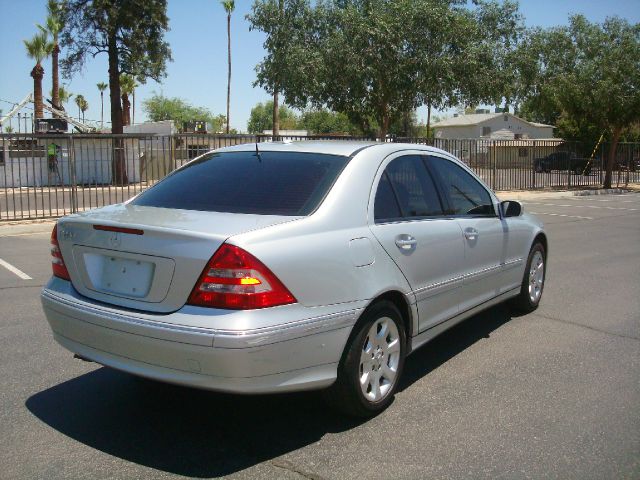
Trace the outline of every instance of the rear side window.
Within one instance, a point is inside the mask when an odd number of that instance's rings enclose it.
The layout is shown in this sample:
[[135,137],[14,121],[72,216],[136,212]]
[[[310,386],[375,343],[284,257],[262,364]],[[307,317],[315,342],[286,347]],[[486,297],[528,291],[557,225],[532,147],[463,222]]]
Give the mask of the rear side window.
[[400,216],[405,218],[438,216],[444,214],[442,209],[435,186],[420,156],[409,155],[397,158],[390,162],[387,166],[378,186],[374,208],[375,221],[391,220]]
[[439,182],[443,189],[445,197],[449,205],[447,215],[495,216],[495,211],[491,197],[485,188],[472,176],[462,168],[451,161],[441,158],[433,157],[429,157],[429,165],[434,174],[439,178]]
[[374,216],[376,221],[381,221],[397,219],[402,217],[401,211],[390,183],[387,173],[385,171],[380,180],[376,194],[374,208]]
[[261,152],[259,156],[254,152],[226,152],[207,155],[170,175],[158,184],[139,195],[131,204],[135,205],[179,209],[251,214],[300,216],[310,214],[317,208],[347,163],[350,158],[342,156],[291,152]]

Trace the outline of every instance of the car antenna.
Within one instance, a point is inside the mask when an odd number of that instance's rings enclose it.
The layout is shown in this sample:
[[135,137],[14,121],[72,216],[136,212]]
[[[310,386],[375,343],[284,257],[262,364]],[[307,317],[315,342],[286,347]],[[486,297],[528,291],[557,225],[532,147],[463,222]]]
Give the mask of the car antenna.
[[257,141],[255,145],[256,149],[256,155],[260,163],[262,162],[262,161],[258,146],[258,142]]

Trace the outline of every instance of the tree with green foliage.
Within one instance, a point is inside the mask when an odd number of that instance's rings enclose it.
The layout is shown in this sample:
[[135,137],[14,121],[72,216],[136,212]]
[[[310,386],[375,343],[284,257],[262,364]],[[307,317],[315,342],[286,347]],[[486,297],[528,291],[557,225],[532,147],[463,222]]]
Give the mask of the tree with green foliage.
[[[72,97],[74,96],[74,94],[67,90],[65,86],[59,86],[58,91],[58,96],[59,110],[65,111],[65,104],[69,102]],[[51,96],[53,96],[52,92],[51,91]]]
[[33,95],[34,99],[34,113],[36,119],[43,118],[43,104],[42,81],[44,74],[44,69],[41,64],[44,59],[49,56],[52,50],[52,45],[48,40],[48,36],[46,32],[41,31],[32,37],[32,39],[23,41],[27,52],[28,57],[36,61],[36,64],[30,74],[33,79],[34,85]]
[[79,94],[75,96],[75,102],[78,108],[78,121],[83,122],[84,122],[84,113],[88,108],[88,103],[83,95]]
[[49,0],[47,3],[47,18],[44,26],[38,25],[41,31],[46,32],[52,39],[51,53],[52,61],[52,88],[51,92],[52,98],[51,102],[54,108],[60,109],[59,90],[59,55],[60,51],[59,40],[59,35],[62,29],[61,6],[56,0]]
[[384,137],[399,119],[406,126],[412,110],[424,103],[429,110],[464,103],[476,103],[500,100],[508,93],[505,72],[509,71],[509,56],[516,44],[523,25],[516,4],[510,1],[477,0],[470,9],[465,0],[319,0],[311,6],[309,0],[287,0],[282,11],[275,0],[259,0],[254,3],[253,12],[249,17],[253,27],[267,33],[265,45],[267,56],[257,68],[258,76],[257,83],[271,93],[274,84],[290,106],[303,109],[310,105],[343,113],[365,133],[377,127],[379,136]]
[[584,16],[576,15],[570,18],[569,25],[535,32],[531,46],[530,58],[535,58],[537,67],[532,88],[522,107],[527,116],[534,120],[558,124],[569,138],[581,131],[596,136],[600,132],[606,132],[609,142],[604,183],[604,188],[610,188],[617,146],[622,136],[640,122],[640,24],[631,24],[627,20],[616,17],[606,19],[602,24],[589,22]]
[[251,30],[258,30],[267,34],[263,46],[267,55],[256,68],[257,78],[254,84],[263,87],[269,94],[273,95],[271,124],[274,136],[279,135],[280,128],[287,128],[282,125],[282,112],[280,112],[280,95],[285,92],[286,103],[302,108],[306,107],[309,85],[303,86],[304,82],[315,81],[314,69],[318,64],[318,59],[314,57],[317,50],[314,46],[316,39],[316,16],[308,0],[256,0],[253,5],[251,14],[247,15]]
[[228,67],[227,98],[226,121],[226,134],[230,134],[230,109],[231,75],[231,15],[235,8],[235,0],[222,0],[221,3],[227,14],[227,26],[228,48]]
[[300,118],[299,126],[312,134],[325,134],[348,135],[361,135],[362,133],[356,126],[351,123],[345,114],[333,112],[329,110],[320,108],[322,109],[310,109],[303,112]]
[[[164,39],[164,34],[168,29],[167,0],[66,0],[62,5],[63,28],[61,38],[62,44],[66,49],[66,56],[61,63],[63,72],[67,77],[82,69],[88,56],[94,57],[102,52],[108,54],[108,66],[111,113],[112,133],[120,135],[123,131],[120,80],[120,73],[130,74],[142,82],[149,77],[159,82],[166,74],[166,62],[172,59],[168,43]],[[121,140],[116,140],[114,146],[113,177],[115,184],[123,184],[128,182]]]
[[194,107],[184,100],[179,98],[168,98],[161,94],[155,93],[150,97],[142,102],[142,107],[150,121],[156,121],[173,120],[180,130],[184,129],[184,124],[196,121],[205,121],[210,124],[213,132],[217,133],[222,132],[226,118],[223,114],[216,115],[212,114],[210,110],[200,107]]
[[[261,134],[267,130],[273,130],[273,101],[266,101],[268,102],[258,104],[252,108],[247,127],[249,133],[256,134]],[[281,129],[297,129],[299,125],[299,119],[293,111],[285,105],[279,107],[280,125]]]

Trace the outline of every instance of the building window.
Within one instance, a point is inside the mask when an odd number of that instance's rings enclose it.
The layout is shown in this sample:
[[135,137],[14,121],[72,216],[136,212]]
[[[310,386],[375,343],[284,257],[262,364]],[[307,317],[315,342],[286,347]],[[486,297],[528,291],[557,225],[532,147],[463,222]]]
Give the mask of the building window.
[[491,127],[489,126],[483,126],[482,129],[482,135],[483,137],[490,136],[491,132]]
[[518,153],[519,157],[527,157],[529,153],[527,147],[521,147],[518,149]]

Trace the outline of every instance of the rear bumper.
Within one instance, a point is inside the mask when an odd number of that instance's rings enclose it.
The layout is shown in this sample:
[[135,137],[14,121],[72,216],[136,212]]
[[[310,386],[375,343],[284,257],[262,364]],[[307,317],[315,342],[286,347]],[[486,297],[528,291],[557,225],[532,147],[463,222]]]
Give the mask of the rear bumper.
[[101,364],[137,375],[167,382],[214,390],[239,393],[266,393],[325,388],[335,381],[338,362],[351,330],[362,309],[345,310],[343,306],[336,306],[338,310],[317,316],[310,316],[278,325],[238,330],[209,329],[171,323],[176,318],[184,319],[184,314],[152,315],[115,308],[81,297],[68,282],[53,278],[41,293],[44,312],[57,342],[72,352]]

